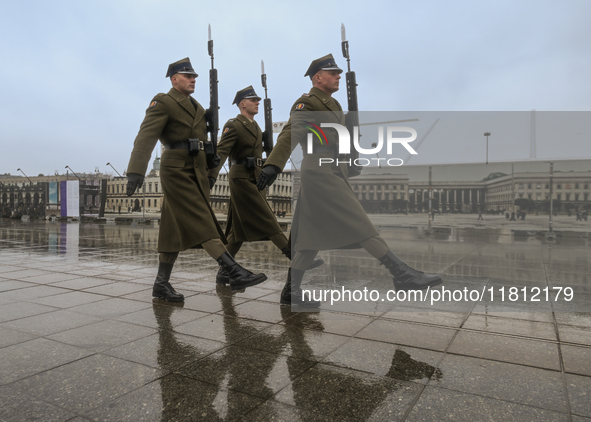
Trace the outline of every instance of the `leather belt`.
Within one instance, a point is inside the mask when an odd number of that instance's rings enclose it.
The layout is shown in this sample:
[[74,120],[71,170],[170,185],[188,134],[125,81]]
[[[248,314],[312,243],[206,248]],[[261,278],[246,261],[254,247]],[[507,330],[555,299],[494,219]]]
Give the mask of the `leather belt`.
[[[165,150],[178,149],[187,149],[188,147],[188,141],[181,141],[177,142],[173,142],[168,144],[163,145]],[[204,150],[203,142],[199,140],[198,145],[198,149],[200,150]]]
[[231,165],[243,165],[247,164],[248,158],[254,159],[255,165],[259,167],[262,167],[263,163],[263,159],[261,158],[249,157],[245,159],[232,160],[230,161]]

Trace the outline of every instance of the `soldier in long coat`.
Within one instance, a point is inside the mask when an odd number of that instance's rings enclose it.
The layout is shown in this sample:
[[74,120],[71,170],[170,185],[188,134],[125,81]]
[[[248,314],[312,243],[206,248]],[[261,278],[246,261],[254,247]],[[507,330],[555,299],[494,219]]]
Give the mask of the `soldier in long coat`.
[[171,77],[172,89],[166,94],[157,94],[150,103],[136,139],[127,169],[128,185],[126,195],[130,196],[142,185],[147,166],[156,143],[160,140],[165,149],[161,158],[160,177],[164,195],[158,241],[159,267],[153,291],[155,297],[177,302],[184,301],[183,295],[175,291],[169,282],[172,269],[179,252],[191,248],[201,247],[230,273],[230,287],[235,290],[261,283],[267,277],[263,274],[254,274],[238,265],[224,247],[226,240],[210,205],[206,154],[202,147],[207,139],[206,111],[190,94],[194,92],[196,75],[188,57],[170,65],[166,77]]
[[[348,165],[344,157],[338,157],[339,141],[336,131],[327,129],[322,132],[322,136],[313,137],[312,152],[308,151],[308,135],[314,127],[320,129],[320,123],[336,123],[344,126],[346,122],[341,105],[331,95],[338,90],[342,71],[336,64],[333,56],[329,54],[312,62],[305,75],[310,77],[313,86],[308,94],[304,94],[292,105],[289,121],[283,129],[271,154],[267,159],[257,183],[258,188],[262,189],[272,183],[284,167],[294,148],[300,144],[305,152],[301,167],[301,187],[292,227],[292,247],[296,252],[286,284],[281,294],[281,303],[317,307],[320,303],[302,299],[300,287],[304,272],[319,250],[362,247],[389,269],[396,289],[421,289],[440,284],[443,280],[438,276],[425,274],[409,267],[394,254],[380,236],[357,199],[348,181]],[[322,157],[325,164],[319,164]]]
[[[289,241],[280,227],[266,199],[266,192],[257,190],[256,181],[261,171],[263,160],[263,132],[253,117],[258,113],[259,103],[261,99],[256,93],[253,87],[249,86],[237,92],[233,104],[237,105],[240,112],[236,118],[231,119],[225,124],[220,142],[217,150],[220,157],[220,166],[209,171],[210,186],[214,185],[222,165],[228,157],[230,165],[229,176],[230,198],[230,206],[228,214],[226,233],[228,243],[226,247],[228,251],[232,256],[236,255],[244,241],[252,241],[269,240],[280,249],[283,254],[290,259],[292,255]],[[227,273],[221,265],[216,278],[216,283],[223,284],[228,283],[229,278]],[[310,267],[314,268],[322,264],[322,260],[315,260]]]

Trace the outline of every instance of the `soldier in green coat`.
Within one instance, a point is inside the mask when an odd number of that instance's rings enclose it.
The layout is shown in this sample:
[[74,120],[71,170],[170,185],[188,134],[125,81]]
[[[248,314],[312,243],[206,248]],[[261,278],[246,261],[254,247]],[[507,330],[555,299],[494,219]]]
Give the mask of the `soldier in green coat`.
[[207,140],[206,127],[206,111],[191,95],[195,89],[196,74],[191,65],[189,57],[170,64],[166,76],[171,78],[172,88],[167,94],[157,94],[150,103],[136,139],[127,169],[127,195],[131,196],[142,185],[149,160],[156,144],[159,139],[165,150],[161,156],[160,178],[164,195],[158,240],[159,266],[152,296],[170,301],[183,302],[185,297],[174,290],[169,281],[172,269],[179,252],[191,248],[201,247],[229,272],[232,291],[264,282],[265,274],[255,274],[241,267],[227,251],[224,245],[226,240],[210,205],[206,158],[203,143]]
[[[239,109],[239,113],[236,118],[231,119],[225,124],[217,151],[220,157],[220,166],[209,170],[210,188],[214,185],[221,167],[227,158],[229,158],[230,168],[229,172],[230,200],[226,232],[228,243],[226,247],[228,251],[232,256],[236,255],[244,241],[251,241],[270,240],[291,260],[291,252],[290,243],[280,227],[266,199],[266,192],[257,190],[256,181],[261,171],[263,160],[263,132],[253,117],[258,113],[259,103],[261,99],[256,93],[253,87],[249,86],[237,92],[232,104],[236,104]],[[219,284],[225,284],[229,282],[229,275],[221,265],[215,280]],[[314,268],[322,264],[323,260],[315,260],[310,267]]]
[[[388,268],[393,277],[394,284],[397,289],[422,289],[442,283],[438,275],[428,275],[409,267],[394,254],[380,236],[357,199],[348,181],[348,168],[343,156],[338,164],[338,137],[335,130],[324,130],[323,137],[313,138],[313,152],[308,151],[307,136],[315,120],[318,127],[323,123],[336,123],[344,126],[346,122],[341,105],[331,95],[338,90],[342,71],[335,62],[334,57],[330,54],[312,62],[305,75],[310,77],[313,86],[308,94],[303,94],[292,106],[289,121],[283,129],[271,154],[266,161],[257,182],[257,188],[262,189],[273,183],[278,173],[282,171],[295,146],[300,144],[305,152],[301,167],[301,187],[292,227],[292,247],[296,252],[287,282],[281,294],[281,304],[292,304],[313,307],[319,307],[319,302],[302,299],[300,287],[304,272],[319,250],[346,248],[364,248]],[[325,162],[334,161],[330,164],[319,165],[320,158],[326,158]]]

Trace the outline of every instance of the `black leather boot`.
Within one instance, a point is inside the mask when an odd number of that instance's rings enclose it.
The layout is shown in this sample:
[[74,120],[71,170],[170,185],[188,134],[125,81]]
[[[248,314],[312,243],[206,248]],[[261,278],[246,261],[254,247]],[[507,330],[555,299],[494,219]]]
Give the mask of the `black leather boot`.
[[442,283],[441,277],[437,275],[430,275],[414,269],[410,267],[397,257],[391,250],[386,255],[379,260],[381,264],[385,265],[392,275],[393,277],[394,285],[397,290],[419,290],[438,285]]
[[240,266],[227,251],[216,260],[220,265],[229,275],[229,283],[232,290],[239,290],[262,283],[267,279],[266,275],[262,273],[258,274],[255,274],[247,270]]
[[[318,267],[324,264],[325,262],[321,259],[314,259],[307,269],[308,270],[310,270]],[[292,260],[293,256],[292,257],[292,252],[290,246],[287,246],[280,250],[288,259]]]
[[184,302],[184,296],[180,293],[176,292],[169,282],[170,277],[172,269],[174,264],[160,262],[159,265],[158,272],[153,288],[153,297],[160,299],[166,300],[172,302]]
[[218,272],[216,276],[216,283],[219,284],[225,285],[229,283],[230,281],[230,277],[228,273],[224,268],[225,267],[220,266]]
[[291,267],[288,271],[288,277],[280,296],[280,304],[285,305],[291,305],[312,308],[319,308],[322,302],[315,301],[310,298],[303,298],[301,288],[301,284],[305,271],[299,270],[292,270]]

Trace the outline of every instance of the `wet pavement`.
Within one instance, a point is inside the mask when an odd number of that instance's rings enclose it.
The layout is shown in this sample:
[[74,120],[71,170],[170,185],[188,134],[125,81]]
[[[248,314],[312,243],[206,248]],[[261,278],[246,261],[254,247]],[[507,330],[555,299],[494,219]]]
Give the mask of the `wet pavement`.
[[[213,421],[217,420],[276,421],[485,421],[591,421],[591,246],[587,226],[564,225],[562,234],[551,239],[533,229],[521,230],[492,225],[478,228],[442,223],[432,231],[419,224],[408,224],[378,216],[373,220],[392,249],[416,269],[444,274],[444,287],[458,291],[465,289],[495,293],[494,301],[403,302],[384,304],[377,300],[358,308],[351,303],[323,304],[321,312],[299,312],[277,304],[290,262],[268,242],[245,244],[236,258],[249,269],[267,273],[268,281],[239,293],[215,286],[216,263],[201,250],[181,252],[170,281],[187,299],[182,307],[151,299],[151,287],[157,270],[157,224],[0,221],[0,421]],[[381,288],[390,283],[387,271],[367,254],[353,251],[327,251],[320,254],[328,264],[306,274],[305,285],[327,289],[345,279],[351,288]],[[571,301],[564,295],[566,287],[573,289]],[[516,301],[509,298],[511,287],[516,287]],[[505,300],[500,302],[500,290],[504,286]],[[532,301],[534,291],[542,301]]]

